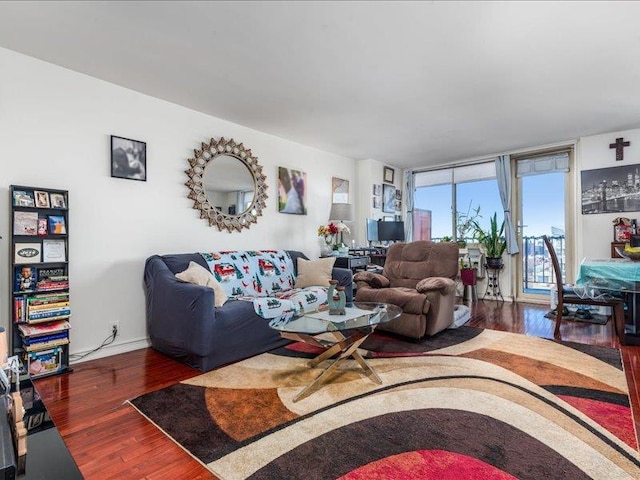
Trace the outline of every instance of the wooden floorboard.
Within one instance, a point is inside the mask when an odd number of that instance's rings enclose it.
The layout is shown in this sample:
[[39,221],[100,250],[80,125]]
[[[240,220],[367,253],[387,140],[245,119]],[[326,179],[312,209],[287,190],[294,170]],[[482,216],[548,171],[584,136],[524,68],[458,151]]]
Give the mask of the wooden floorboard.
[[[122,479],[211,479],[216,477],[125,402],[145,393],[160,389],[201,373],[149,348],[76,364],[73,373],[36,380],[36,387],[84,477],[91,480]],[[543,316],[549,309],[544,305],[487,301],[470,304],[472,316],[468,325],[553,339],[553,322]],[[561,340],[618,348],[617,340],[612,334],[610,325],[603,326],[574,322],[564,322],[561,328]],[[622,347],[623,363],[629,386],[636,431],[640,433],[640,347]]]

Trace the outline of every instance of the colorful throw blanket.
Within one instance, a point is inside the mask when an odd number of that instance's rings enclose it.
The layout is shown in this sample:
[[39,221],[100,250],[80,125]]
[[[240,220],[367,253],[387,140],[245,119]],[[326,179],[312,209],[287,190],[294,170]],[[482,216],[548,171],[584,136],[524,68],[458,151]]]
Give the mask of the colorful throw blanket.
[[263,298],[252,298],[255,312],[262,317],[270,320],[269,324],[273,327],[290,321],[291,319],[316,310],[322,305],[327,303],[327,289],[324,287],[311,287],[290,290],[286,292],[278,293],[273,297]]
[[258,297],[268,297],[292,289],[295,283],[295,278],[293,261],[285,250],[262,250],[260,251],[226,251],[206,253],[201,253],[208,265],[211,272],[230,298],[235,298],[243,296]]

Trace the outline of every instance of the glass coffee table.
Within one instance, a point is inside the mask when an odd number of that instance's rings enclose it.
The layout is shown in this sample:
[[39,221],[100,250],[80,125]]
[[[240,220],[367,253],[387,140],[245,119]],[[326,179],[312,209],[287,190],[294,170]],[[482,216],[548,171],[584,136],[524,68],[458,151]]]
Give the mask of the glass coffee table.
[[312,368],[337,355],[334,361],[328,365],[320,375],[293,398],[294,403],[305,397],[326,380],[344,360],[351,357],[357,362],[371,380],[382,385],[382,381],[375,371],[358,352],[358,348],[375,329],[379,324],[387,322],[400,316],[402,312],[401,308],[397,306],[383,303],[361,302],[354,302],[346,307],[346,315],[330,315],[328,310],[312,312],[283,323],[271,325],[284,338],[296,341],[300,341],[323,349],[322,353],[309,362],[309,367]]

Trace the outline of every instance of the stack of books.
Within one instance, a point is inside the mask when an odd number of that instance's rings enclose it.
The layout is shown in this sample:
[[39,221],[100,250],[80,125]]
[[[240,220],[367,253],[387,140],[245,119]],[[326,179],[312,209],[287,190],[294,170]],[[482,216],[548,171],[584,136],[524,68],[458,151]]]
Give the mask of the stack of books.
[[48,324],[38,324],[34,325],[26,324],[20,324],[18,327],[23,343],[23,347],[25,351],[30,352],[39,351],[67,344],[69,343],[69,332],[70,326],[69,322],[65,320],[46,323]]
[[69,286],[68,276],[64,275],[59,276],[53,276],[46,278],[44,278],[37,282],[36,290],[41,291],[47,291],[67,289]]
[[19,323],[26,322],[31,324],[65,319],[70,317],[69,292],[62,292],[60,293],[47,293],[18,297],[14,298],[15,306],[14,310],[15,314],[14,321]]

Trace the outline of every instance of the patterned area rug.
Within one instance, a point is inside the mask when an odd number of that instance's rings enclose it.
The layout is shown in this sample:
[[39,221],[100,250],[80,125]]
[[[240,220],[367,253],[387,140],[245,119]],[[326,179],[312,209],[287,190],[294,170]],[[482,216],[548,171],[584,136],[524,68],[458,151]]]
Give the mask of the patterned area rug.
[[382,478],[405,479],[640,479],[640,463],[624,374],[618,350],[548,340],[509,333],[463,327],[446,331],[419,344],[379,334],[367,340],[365,355],[384,381],[379,386],[362,374],[355,361],[345,361],[331,379],[314,393],[296,403],[291,399],[321,371],[307,368],[307,360],[318,352],[299,342],[202,375],[132,400],[133,405],[221,479],[365,479]]

